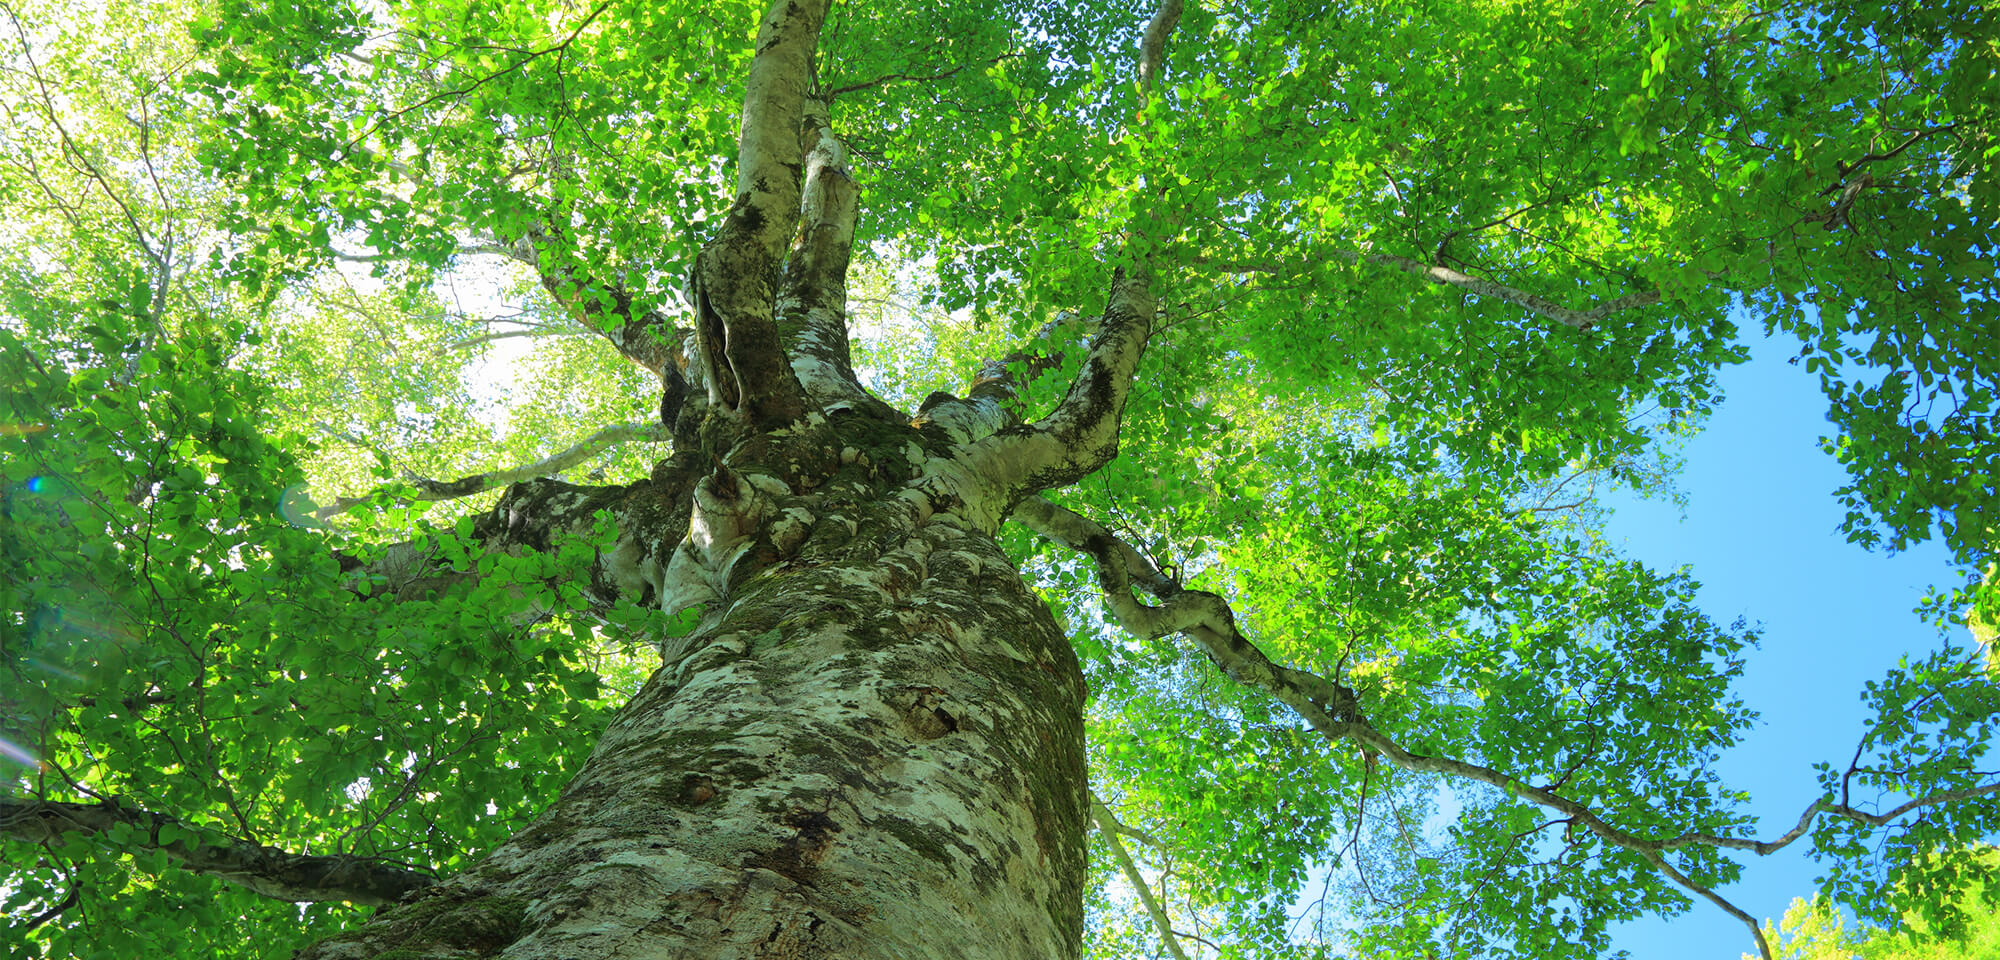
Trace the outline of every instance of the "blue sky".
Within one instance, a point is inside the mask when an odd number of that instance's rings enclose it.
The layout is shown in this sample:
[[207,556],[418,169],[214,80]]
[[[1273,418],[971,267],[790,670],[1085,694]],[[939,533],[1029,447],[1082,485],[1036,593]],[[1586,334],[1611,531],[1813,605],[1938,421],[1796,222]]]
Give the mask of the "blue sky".
[[[1703,432],[1690,441],[1681,486],[1689,495],[1685,516],[1671,503],[1618,499],[1605,533],[1629,555],[1660,569],[1691,565],[1704,609],[1724,623],[1740,615],[1763,628],[1761,649],[1753,651],[1738,689],[1763,718],[1719,768],[1727,783],[1751,793],[1763,840],[1786,831],[1815,796],[1814,761],[1844,765],[1863,730],[1862,688],[1903,656],[1935,648],[1939,635],[1911,612],[1930,586],[1957,582],[1944,551],[1932,542],[1893,556],[1867,552],[1846,543],[1838,530],[1844,512],[1831,495],[1845,475],[1816,439],[1830,430],[1815,376],[1785,362],[1797,349],[1782,338],[1753,344],[1752,362],[1723,371],[1720,378],[1726,399]],[[1745,925],[1703,901],[1677,919],[1639,921],[1616,930],[1614,943],[1638,960],[1733,960],[1755,946]],[[1743,880],[1721,892],[1753,916],[1777,918],[1795,896],[1810,896],[1818,870],[1801,841],[1773,856],[1749,860]]]

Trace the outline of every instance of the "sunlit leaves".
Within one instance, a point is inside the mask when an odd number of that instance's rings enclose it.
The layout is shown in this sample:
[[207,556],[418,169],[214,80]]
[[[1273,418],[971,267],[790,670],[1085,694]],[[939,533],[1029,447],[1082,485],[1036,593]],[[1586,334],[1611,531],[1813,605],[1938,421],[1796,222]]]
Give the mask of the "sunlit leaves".
[[[552,793],[603,716],[596,675],[581,664],[596,651],[595,635],[556,629],[579,605],[568,584],[594,555],[593,546],[502,558],[469,551],[458,532],[433,532],[419,543],[453,570],[485,574],[473,581],[352,570],[373,551],[336,541],[280,509],[303,475],[263,431],[264,390],[193,337],[155,341],[136,378],[101,366],[73,366],[0,331],[10,391],[0,412],[0,506],[5,511],[0,640],[7,682],[9,769],[49,799],[125,798],[139,808],[167,810],[202,831],[297,849],[383,857],[442,870],[512,831],[518,814]],[[9,845],[13,875],[38,878],[42,908],[63,898],[47,892],[76,884],[95,922],[141,931],[202,912],[217,952],[238,952],[275,908],[233,894],[217,900],[214,879],[181,876],[155,855],[114,838],[56,849]],[[86,955],[118,944],[69,921],[40,928],[26,955]],[[317,907],[300,935],[325,932],[345,915]]]

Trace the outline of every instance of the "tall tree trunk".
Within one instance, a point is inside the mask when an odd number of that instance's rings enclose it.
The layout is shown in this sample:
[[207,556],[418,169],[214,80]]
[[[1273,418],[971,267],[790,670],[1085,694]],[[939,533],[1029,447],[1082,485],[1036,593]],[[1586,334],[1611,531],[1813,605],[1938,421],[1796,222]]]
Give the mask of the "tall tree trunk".
[[989,532],[911,493],[927,455],[870,421],[876,444],[813,444],[829,461],[795,481],[718,466],[693,485],[691,533],[661,579],[671,606],[676,577],[685,598],[691,555],[716,581],[701,624],[688,637],[670,641],[665,664],[624,708],[557,803],[473,869],[381,914],[364,928],[306,952],[309,958],[506,956],[512,958],[1073,957],[1080,941],[1086,816],[1081,673],[1065,636]]
[[309,960],[507,956],[524,960],[623,958],[1072,958],[1080,947],[1087,816],[1082,674],[1066,637],[993,538],[1002,519],[1021,498],[1087,474],[1113,456],[1120,412],[1155,312],[1143,266],[1115,281],[1082,375],[1047,421],[1027,426],[997,415],[909,419],[865,391],[846,358],[844,277],[853,234],[854,186],[822,101],[808,111],[812,60],[825,0],[773,0],[763,20],[746,86],[735,202],[692,269],[689,365],[667,404],[677,454],[640,484],[592,491],[556,483],[519,486],[479,528],[489,547],[544,546],[603,506],[620,520],[621,543],[604,553],[585,593],[704,611],[693,633],[664,643],[662,667],[624,708],[555,805],[473,868],[387,910],[362,928],[304,952]]

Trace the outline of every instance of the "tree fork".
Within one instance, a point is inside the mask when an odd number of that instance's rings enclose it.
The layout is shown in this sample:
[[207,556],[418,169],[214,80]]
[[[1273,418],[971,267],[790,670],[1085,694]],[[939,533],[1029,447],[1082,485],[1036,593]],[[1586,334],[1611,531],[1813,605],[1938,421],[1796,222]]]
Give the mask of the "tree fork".
[[[1071,957],[1079,947],[1088,816],[1082,721],[1083,677],[1065,636],[986,528],[911,491],[935,456],[908,439],[916,431],[850,418],[772,445],[791,481],[748,462],[720,466],[697,483],[690,529],[712,534],[704,552],[682,547],[674,562],[715,564],[703,619],[613,722],[576,778],[537,820],[473,867],[304,955],[317,960],[406,951],[413,958],[505,954],[511,957]],[[732,532],[713,512],[757,519]]]

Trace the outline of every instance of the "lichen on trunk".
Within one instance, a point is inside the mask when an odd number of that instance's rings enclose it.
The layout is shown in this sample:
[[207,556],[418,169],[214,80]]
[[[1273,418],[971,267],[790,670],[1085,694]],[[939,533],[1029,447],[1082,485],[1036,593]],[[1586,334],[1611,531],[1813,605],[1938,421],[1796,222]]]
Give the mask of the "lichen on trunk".
[[[776,464],[720,465],[694,485],[690,534],[673,563],[706,567],[705,616],[617,717],[559,801],[477,866],[307,955],[315,960],[375,956],[640,957],[1073,957],[1080,941],[1086,814],[1081,672],[1064,634],[987,529],[919,492],[931,454],[878,420],[842,432],[814,417],[811,439],[760,447]],[[686,602],[665,587],[664,605]]]

